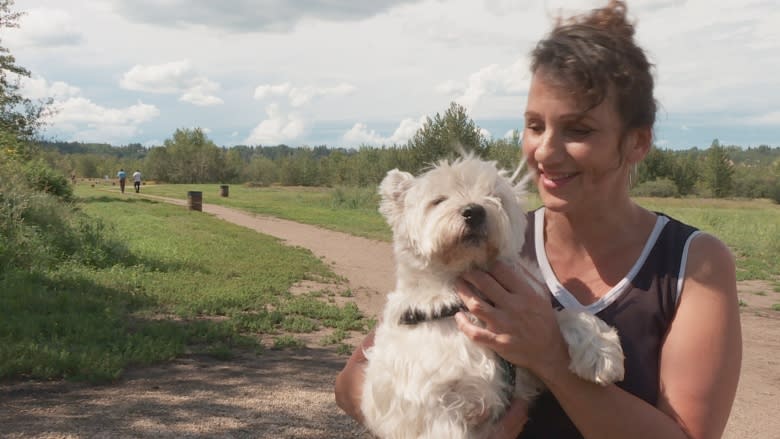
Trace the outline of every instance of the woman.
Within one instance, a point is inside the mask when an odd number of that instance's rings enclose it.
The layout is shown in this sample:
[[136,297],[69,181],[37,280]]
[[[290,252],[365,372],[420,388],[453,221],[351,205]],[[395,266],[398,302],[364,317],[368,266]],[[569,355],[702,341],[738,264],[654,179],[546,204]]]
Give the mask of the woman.
[[[569,356],[548,300],[535,295],[524,280],[500,263],[489,272],[465,273],[458,292],[469,310],[487,324],[484,329],[471,324],[461,313],[456,316],[460,328],[468,337],[491,348],[513,364],[529,369],[544,382],[548,390],[529,409],[517,400],[497,428],[496,437],[545,438],[690,438],[721,438],[736,392],[741,360],[741,339],[734,261],[728,249],[719,240],[668,217],[640,207],[629,198],[630,172],[649,152],[656,109],[650,63],[633,39],[634,27],[627,21],[625,3],[612,0],[607,6],[557,24],[549,36],[538,43],[532,54],[532,78],[525,115],[523,150],[536,181],[544,207],[530,214],[524,255],[537,262],[553,295],[553,305],[592,312],[618,329],[625,354],[626,377],[621,383],[604,387],[584,381],[568,371]],[[359,420],[361,347],[354,353],[335,383],[338,405]],[[473,288],[482,292],[489,302],[471,293]]]

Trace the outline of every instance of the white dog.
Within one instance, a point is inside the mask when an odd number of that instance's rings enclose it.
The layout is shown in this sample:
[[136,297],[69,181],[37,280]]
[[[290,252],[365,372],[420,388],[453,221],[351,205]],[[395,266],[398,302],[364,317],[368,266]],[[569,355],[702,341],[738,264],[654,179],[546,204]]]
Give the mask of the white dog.
[[[514,396],[530,401],[542,390],[541,382],[523,369],[515,368],[490,350],[469,340],[457,327],[453,315],[465,308],[454,290],[454,282],[461,273],[475,267],[486,268],[498,258],[521,269],[519,253],[523,244],[526,225],[523,203],[525,192],[506,172],[498,170],[495,163],[468,156],[451,162],[444,161],[419,177],[397,170],[390,170],[380,185],[381,211],[393,229],[397,276],[396,289],[388,297],[381,321],[376,330],[374,345],[365,352],[367,360],[361,406],[367,428],[382,438],[414,439],[420,438],[439,439],[486,438]],[[605,385],[623,379],[623,355],[616,332],[593,315],[564,311],[558,312],[558,319],[572,358],[570,369],[582,378]]]

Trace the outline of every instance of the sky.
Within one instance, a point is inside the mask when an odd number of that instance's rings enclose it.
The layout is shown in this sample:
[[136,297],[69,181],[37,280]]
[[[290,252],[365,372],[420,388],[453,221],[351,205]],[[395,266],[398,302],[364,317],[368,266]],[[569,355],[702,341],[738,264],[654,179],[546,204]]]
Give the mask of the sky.
[[[24,95],[33,99],[53,97],[55,112],[49,119],[43,136],[52,140],[159,146],[179,128],[201,128],[218,146],[269,145],[349,147],[404,144],[427,118],[446,111],[452,101],[461,104],[486,135],[498,139],[521,127],[530,78],[528,53],[548,33],[557,14],[569,15],[606,4],[602,0],[20,0],[11,8],[25,13],[16,29],[0,29],[0,41],[33,76],[22,83]],[[629,15],[637,24],[637,40],[655,66],[656,97],[660,104],[655,131],[655,144],[666,149],[707,148],[716,137],[723,144],[780,146],[780,5],[777,0],[628,0]]]

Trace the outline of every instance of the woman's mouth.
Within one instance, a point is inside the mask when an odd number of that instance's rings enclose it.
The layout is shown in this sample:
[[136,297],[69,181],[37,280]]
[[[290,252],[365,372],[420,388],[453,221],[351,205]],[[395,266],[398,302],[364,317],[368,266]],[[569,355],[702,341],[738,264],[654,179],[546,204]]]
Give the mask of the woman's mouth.
[[562,187],[575,178],[579,174],[575,172],[569,173],[555,173],[541,172],[540,175],[542,184],[545,188],[552,189],[556,189]]

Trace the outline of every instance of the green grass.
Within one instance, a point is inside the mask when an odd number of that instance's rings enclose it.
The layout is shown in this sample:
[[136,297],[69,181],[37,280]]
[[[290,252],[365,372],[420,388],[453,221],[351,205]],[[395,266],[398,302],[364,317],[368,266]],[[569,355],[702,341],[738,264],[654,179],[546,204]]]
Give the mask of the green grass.
[[[339,352],[350,353],[344,341],[350,331],[366,331],[377,323],[362,316],[355,304],[335,305],[335,296],[351,297],[352,291],[317,291],[303,295],[292,295],[289,288],[298,281],[312,279],[327,282],[338,280],[325,264],[305,249],[286,247],[275,239],[188,209],[127,194],[121,197],[115,187],[77,185],[80,208],[93,219],[96,228],[78,239],[103,239],[101,221],[109,225],[107,246],[86,246],[98,255],[75,255],[59,265],[30,264],[29,269],[0,272],[0,378],[76,379],[101,381],[117,379],[126,367],[164,361],[186,353],[201,353],[228,360],[239,350],[262,352],[265,347],[258,340],[272,340],[271,349],[299,348],[303,342],[294,335],[332,328],[333,332],[321,342],[336,347]],[[219,197],[219,185],[146,185],[142,192],[184,199],[188,190],[204,191],[204,201],[321,226],[387,241],[391,233],[376,209],[373,188],[352,189],[250,188],[232,185],[229,198]],[[721,238],[736,252],[739,278],[772,280],[774,291],[780,291],[780,277],[776,263],[780,258],[780,206],[761,201],[639,198],[638,202],[650,209],[664,212]],[[66,236],[60,248],[70,248]],[[539,205],[534,197],[530,206]]]
[[[240,186],[231,186],[229,198],[219,197],[219,185],[151,185],[144,188],[144,192],[184,199],[188,190],[200,190],[204,192],[204,202],[234,207],[252,212],[266,214],[362,236],[389,241],[391,237],[391,232],[376,209],[377,199],[365,196],[374,188],[362,188],[352,192],[342,189],[310,188],[248,188]],[[737,274],[739,280],[757,279],[780,282],[780,271],[776,262],[780,259],[780,206],[767,200],[733,200],[676,198],[636,198],[638,203],[649,209],[662,212],[720,238],[731,248],[737,259]],[[532,194],[527,207],[534,208],[540,204],[538,197]]]
[[289,333],[310,332],[322,327],[364,331],[371,325],[354,306],[339,307],[313,297],[296,297],[289,293],[290,286],[307,278],[330,282],[338,279],[327,266],[306,249],[283,246],[277,239],[181,207],[134,197],[109,194],[86,188],[77,190],[82,210],[97,221],[101,219],[112,226],[111,237],[127,247],[122,258],[99,266],[69,262],[44,271],[0,273],[0,379],[27,378],[103,381],[117,379],[129,365],[143,365],[168,360],[187,353],[201,353],[228,360],[238,350],[262,351],[259,334],[269,334],[278,338],[274,346],[295,347],[301,344],[284,338]]
[[649,209],[663,212],[679,220],[697,227],[720,238],[731,248],[737,259],[737,275],[739,280],[759,279],[777,282],[780,278],[780,270],[777,263],[780,258],[780,206],[765,200],[731,200],[697,199],[637,198],[638,203]]
[[[354,189],[256,187],[252,188],[239,185],[230,185],[229,197],[220,197],[219,184],[197,185],[147,185],[142,188],[142,193],[186,200],[188,191],[201,191],[203,195],[203,202],[241,209],[245,211],[287,219],[369,238],[390,241],[391,233],[385,221],[377,211],[378,201],[375,188],[366,188]],[[118,189],[109,186],[102,188],[118,191]]]

